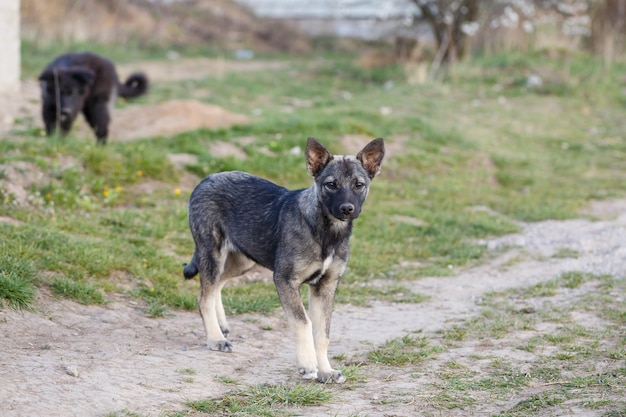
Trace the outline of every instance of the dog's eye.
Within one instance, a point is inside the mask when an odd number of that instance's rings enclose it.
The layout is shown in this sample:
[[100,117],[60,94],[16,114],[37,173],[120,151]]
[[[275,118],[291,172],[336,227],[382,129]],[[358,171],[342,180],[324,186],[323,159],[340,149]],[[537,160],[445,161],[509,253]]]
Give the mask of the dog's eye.
[[366,185],[362,182],[357,181],[354,185],[355,189],[359,190],[363,188]]
[[330,190],[336,190],[338,187],[336,182],[334,181],[329,181],[324,184],[325,187]]

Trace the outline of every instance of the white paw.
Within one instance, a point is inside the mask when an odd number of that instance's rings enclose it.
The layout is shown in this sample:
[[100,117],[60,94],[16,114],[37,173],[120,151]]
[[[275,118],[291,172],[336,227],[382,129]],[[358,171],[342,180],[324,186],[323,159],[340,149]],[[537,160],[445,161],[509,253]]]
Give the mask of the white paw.
[[340,371],[332,370],[329,372],[318,372],[317,380],[322,383],[342,383],[346,381],[346,378]]
[[317,379],[318,377],[318,371],[316,370],[308,370],[300,367],[299,372],[302,375],[302,379],[309,380]]
[[219,351],[224,352],[232,352],[233,348],[233,346],[231,342],[225,339],[215,342],[209,342],[207,343],[207,347],[211,350]]

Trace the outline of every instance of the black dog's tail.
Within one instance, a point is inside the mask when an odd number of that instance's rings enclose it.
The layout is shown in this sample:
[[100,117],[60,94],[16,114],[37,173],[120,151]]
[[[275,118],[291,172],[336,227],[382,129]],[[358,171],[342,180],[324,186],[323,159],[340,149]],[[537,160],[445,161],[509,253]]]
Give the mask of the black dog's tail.
[[138,97],[144,94],[148,91],[149,82],[147,76],[142,73],[132,73],[127,79],[124,84],[118,83],[118,95],[124,98],[133,98]]
[[190,279],[196,276],[199,272],[197,267],[196,260],[196,254],[194,251],[194,254],[189,264],[184,264],[184,267],[183,274],[186,279]]

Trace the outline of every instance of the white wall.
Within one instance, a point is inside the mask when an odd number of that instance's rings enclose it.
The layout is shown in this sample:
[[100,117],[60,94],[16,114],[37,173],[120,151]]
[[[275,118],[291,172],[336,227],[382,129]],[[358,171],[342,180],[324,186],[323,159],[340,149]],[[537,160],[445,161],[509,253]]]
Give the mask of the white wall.
[[399,35],[412,37],[419,36],[413,27],[414,19],[422,14],[411,0],[235,0],[249,7],[257,16],[291,21],[303,32],[313,36],[328,35],[366,39],[388,39]]
[[236,0],[240,3],[247,5],[259,16],[264,17],[290,19],[372,19],[399,19],[415,15],[419,15],[419,11],[412,1],[408,0]]
[[0,0],[0,91],[11,92],[20,90],[20,38],[19,34],[20,24],[20,0]]

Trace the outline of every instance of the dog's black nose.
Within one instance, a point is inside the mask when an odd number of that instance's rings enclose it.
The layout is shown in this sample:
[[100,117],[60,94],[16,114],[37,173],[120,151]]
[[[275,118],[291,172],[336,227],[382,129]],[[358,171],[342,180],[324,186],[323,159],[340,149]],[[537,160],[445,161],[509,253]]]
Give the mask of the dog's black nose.
[[347,216],[352,214],[354,212],[355,208],[353,204],[347,203],[345,203],[340,206],[341,213]]

